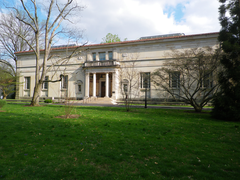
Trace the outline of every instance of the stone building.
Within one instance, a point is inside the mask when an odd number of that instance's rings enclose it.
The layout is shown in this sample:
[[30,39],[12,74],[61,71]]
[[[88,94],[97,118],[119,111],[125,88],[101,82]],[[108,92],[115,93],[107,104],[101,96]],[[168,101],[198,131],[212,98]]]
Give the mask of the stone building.
[[[144,84],[142,81],[142,75],[151,74],[155,69],[161,67],[163,63],[171,58],[171,53],[173,49],[182,50],[193,48],[204,47],[208,46],[213,47],[219,45],[217,38],[219,33],[208,33],[204,34],[197,34],[193,35],[175,34],[161,36],[143,37],[138,40],[126,41],[113,43],[86,45],[78,49],[78,53],[74,54],[70,59],[63,59],[76,50],[77,46],[60,46],[52,48],[52,57],[48,62],[48,69],[46,80],[56,81],[62,74],[63,76],[61,81],[53,83],[49,82],[44,82],[41,93],[41,97],[58,98],[70,97],[78,99],[82,99],[90,97],[110,97],[114,99],[122,99],[122,92],[126,91],[129,82],[127,78],[123,79],[120,79],[120,72],[122,67],[131,68],[131,65],[134,64],[134,68],[137,72],[136,78],[138,82],[134,90],[135,94],[134,98],[140,98],[144,97]],[[18,98],[29,98],[33,96],[35,76],[35,57],[32,51],[16,52],[16,54],[18,59],[17,70],[20,76],[20,83],[17,95]],[[148,98],[160,98],[160,96],[156,89],[151,85],[150,78],[147,84]],[[58,60],[62,58],[62,61]]]

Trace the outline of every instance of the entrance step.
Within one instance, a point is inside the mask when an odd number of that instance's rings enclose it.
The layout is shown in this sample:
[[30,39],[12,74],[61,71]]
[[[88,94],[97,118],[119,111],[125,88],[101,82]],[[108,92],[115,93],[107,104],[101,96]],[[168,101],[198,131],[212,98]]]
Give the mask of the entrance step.
[[105,97],[89,97],[89,98],[79,101],[76,103],[91,104],[106,104],[115,105],[117,104],[115,100],[111,98]]

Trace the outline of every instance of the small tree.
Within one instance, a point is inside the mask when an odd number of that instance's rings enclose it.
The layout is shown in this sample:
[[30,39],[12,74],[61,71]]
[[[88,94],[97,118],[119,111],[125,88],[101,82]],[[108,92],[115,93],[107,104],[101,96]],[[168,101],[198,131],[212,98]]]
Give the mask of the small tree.
[[[219,0],[222,4],[219,9],[220,17],[219,19],[222,26],[220,33],[218,38],[221,43],[221,48],[225,53],[221,59],[221,63],[223,68],[219,75],[220,92],[216,96],[213,101],[214,108],[212,112],[213,117],[220,119],[240,121],[240,60],[240,0]],[[231,16],[226,16],[227,11]]]
[[125,106],[127,111],[129,111],[133,101],[133,98],[138,97],[139,81],[139,73],[136,67],[136,62],[127,62],[126,64],[122,63],[119,71],[119,75],[120,91],[122,95],[122,99],[124,100]]
[[0,63],[0,89],[2,90],[3,98],[4,99],[6,99],[8,95],[15,92],[16,76],[14,75],[14,71],[8,66],[2,63]]
[[[110,43],[117,42],[121,42],[121,40],[118,36],[117,34],[113,34],[109,33],[106,35],[107,36],[101,39],[103,40],[102,43]],[[127,38],[123,39],[126,40],[127,40]]]
[[219,69],[219,61],[221,53],[219,49],[214,50],[213,48],[208,47],[206,48],[198,48],[187,50],[183,52],[175,51],[170,55],[174,58],[171,60],[167,60],[163,65],[163,67],[156,70],[152,73],[151,80],[156,88],[164,92],[168,92],[174,100],[180,101],[184,101],[191,104],[194,108],[196,112],[201,112],[203,107],[213,98],[213,96],[217,91],[219,86],[217,80],[217,73]]

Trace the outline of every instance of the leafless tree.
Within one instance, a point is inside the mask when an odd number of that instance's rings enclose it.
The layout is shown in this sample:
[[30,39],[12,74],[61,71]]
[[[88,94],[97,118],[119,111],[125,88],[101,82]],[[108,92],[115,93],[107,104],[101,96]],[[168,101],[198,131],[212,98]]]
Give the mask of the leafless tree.
[[[76,49],[66,57],[55,60],[51,58],[56,57],[52,52],[52,45],[54,42],[56,37],[60,35],[66,36],[66,35],[61,26],[61,24],[64,20],[71,21],[67,18],[74,12],[78,12],[84,8],[80,6],[73,0],[64,0],[60,1],[56,0],[44,0],[40,1],[36,0],[20,0],[15,3],[20,2],[21,6],[17,7],[5,5],[9,8],[14,10],[17,15],[16,19],[29,27],[30,31],[34,33],[35,42],[34,47],[28,39],[21,34],[17,34],[28,44],[35,55],[36,66],[35,75],[35,86],[33,96],[31,103],[32,106],[39,106],[39,98],[43,82],[44,82],[46,74],[50,69],[54,68],[54,65],[59,64],[61,65],[69,61],[70,58],[76,53]],[[40,50],[41,46],[40,44],[41,34],[41,30],[44,30],[43,38],[44,44],[42,53]],[[27,18],[21,17],[21,11],[27,14]],[[53,62],[50,68],[46,66],[52,59]],[[39,56],[43,53],[43,57]],[[41,10],[41,15],[39,14]],[[46,15],[46,17],[42,17]]]
[[196,112],[201,112],[203,107],[213,98],[213,96],[217,91],[219,87],[218,80],[217,82],[218,71],[220,68],[219,60],[220,62],[221,50],[219,49],[215,49],[208,47],[203,48],[197,48],[186,50],[184,52],[173,50],[171,55],[172,59],[168,60],[164,63],[163,67],[156,70],[152,73],[151,80],[156,88],[164,92],[168,92],[172,97],[174,99],[180,101],[184,101],[191,104],[194,108]]
[[130,55],[131,62],[122,62],[121,65],[119,72],[119,78],[120,91],[125,104],[126,110],[129,111],[131,106],[133,102],[133,99],[139,96],[139,72],[137,69],[135,60],[139,57],[138,56],[137,54],[136,57],[132,55]]
[[[10,12],[6,14],[2,13],[0,17],[0,47],[1,57],[0,62],[5,64],[7,67],[11,68],[11,73],[12,71],[16,77],[17,58],[15,54],[15,52],[21,51],[30,50],[30,48],[26,42],[19,36],[19,34],[26,39],[34,46],[35,42],[34,34],[30,31],[30,27],[16,19],[16,15],[14,11],[10,11]],[[19,12],[19,16],[22,18],[26,18],[25,14],[21,12]]]

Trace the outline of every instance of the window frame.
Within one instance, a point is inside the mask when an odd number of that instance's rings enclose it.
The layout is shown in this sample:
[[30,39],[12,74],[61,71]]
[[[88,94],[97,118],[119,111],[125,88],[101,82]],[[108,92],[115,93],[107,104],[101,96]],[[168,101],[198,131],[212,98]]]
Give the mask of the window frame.
[[24,84],[25,82],[24,87],[25,90],[30,90],[31,85],[30,87],[31,83],[31,77],[29,76],[25,77],[24,78]]
[[106,59],[106,52],[99,52],[99,61],[105,61]]
[[180,72],[178,71],[173,71],[175,72],[170,72],[169,75],[169,87],[175,89],[179,89],[180,87]]
[[[108,51],[108,56],[109,60],[113,60],[113,51]],[[111,58],[110,56],[111,53]]]
[[[49,82],[43,82],[42,87],[43,90],[48,90]],[[45,76],[45,81],[48,81],[49,80],[49,76]]]
[[[82,85],[80,84],[78,84],[77,88],[78,86],[78,93],[82,93]],[[79,87],[80,87],[80,88],[79,89]]]
[[128,93],[129,89],[129,81],[127,79],[123,79],[122,84],[122,89],[123,93],[126,93],[124,94]]
[[[150,89],[151,85],[150,76],[150,72],[141,72],[140,75],[140,88],[145,89],[145,88]],[[145,83],[145,81],[144,83],[146,77],[148,78],[147,79],[147,87]],[[143,76],[147,76],[145,77]]]
[[61,82],[61,89],[68,89],[68,75],[63,75]]
[[204,71],[203,74],[200,85],[200,87],[205,88],[212,88],[213,86],[213,73],[210,71]]
[[92,55],[92,60],[95,61],[96,61],[96,52],[93,52]]

